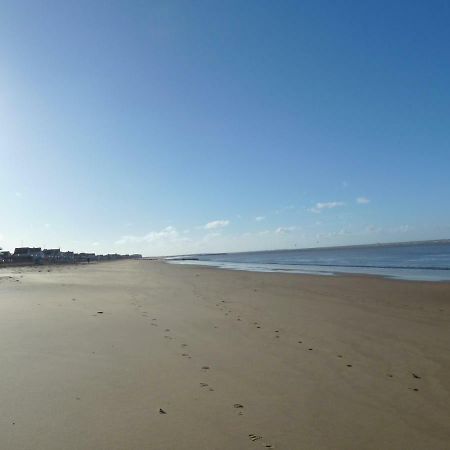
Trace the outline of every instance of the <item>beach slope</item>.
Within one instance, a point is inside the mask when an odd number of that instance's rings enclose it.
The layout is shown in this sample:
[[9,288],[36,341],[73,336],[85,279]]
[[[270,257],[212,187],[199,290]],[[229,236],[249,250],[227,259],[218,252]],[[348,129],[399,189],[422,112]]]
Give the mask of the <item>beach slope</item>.
[[0,385],[0,448],[15,450],[95,450],[274,449],[450,449],[450,284],[410,282],[351,276],[328,277],[267,273],[251,273],[173,265],[144,260],[85,265],[0,269],[0,350],[2,357]]

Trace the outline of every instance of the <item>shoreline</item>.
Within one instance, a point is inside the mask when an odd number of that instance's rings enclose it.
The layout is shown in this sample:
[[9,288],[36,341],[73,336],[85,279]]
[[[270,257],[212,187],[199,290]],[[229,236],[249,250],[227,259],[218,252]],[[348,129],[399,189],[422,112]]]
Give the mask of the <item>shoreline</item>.
[[[169,265],[189,267],[196,268],[196,267],[234,272],[258,273],[263,274],[282,274],[299,276],[326,277],[360,277],[375,278],[383,280],[388,280],[409,282],[416,283],[433,283],[446,284],[450,285],[450,280],[442,280],[438,279],[434,280],[427,280],[408,278],[404,278],[392,276],[359,272],[333,272],[333,271],[321,273],[309,272],[301,272],[278,270],[253,270],[242,268],[238,268],[224,267],[206,264],[193,264],[182,262],[172,262],[162,259],[157,261],[159,261]],[[336,266],[328,266],[332,268]]]
[[0,276],[0,349],[4,359],[0,396],[3,413],[0,417],[0,447],[15,450],[123,450],[192,450],[258,449],[371,450],[395,448],[447,450],[450,437],[450,285],[446,283],[402,281],[369,276],[329,276],[247,272],[142,260],[103,264],[51,266],[47,269],[15,267],[11,278]]
[[235,270],[240,270],[260,272],[283,272],[305,274],[314,274],[326,276],[341,274],[362,274],[417,281],[450,282],[450,240],[445,240],[429,242],[411,242],[386,244],[333,247],[306,249],[279,250],[202,255],[185,255],[176,257],[166,258],[168,262],[175,264],[204,265]]

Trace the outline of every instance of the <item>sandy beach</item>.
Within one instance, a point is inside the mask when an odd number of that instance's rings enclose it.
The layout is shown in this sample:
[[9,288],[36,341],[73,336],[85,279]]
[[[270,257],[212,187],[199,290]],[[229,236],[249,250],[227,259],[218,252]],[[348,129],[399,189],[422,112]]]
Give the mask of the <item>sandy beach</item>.
[[0,448],[12,450],[104,450],[263,449],[450,449],[450,284],[410,282],[351,276],[330,277],[236,272],[209,268],[178,266],[143,260],[72,266],[46,266],[0,269],[0,345],[2,357],[0,391]]

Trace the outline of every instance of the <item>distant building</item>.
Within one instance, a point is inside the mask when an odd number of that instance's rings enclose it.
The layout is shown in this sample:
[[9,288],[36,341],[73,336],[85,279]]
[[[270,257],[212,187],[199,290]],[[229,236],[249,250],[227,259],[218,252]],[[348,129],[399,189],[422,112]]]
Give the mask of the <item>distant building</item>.
[[8,251],[0,251],[0,262],[10,262],[12,257],[11,253]]
[[97,257],[96,257],[95,253],[77,253],[79,254],[75,254],[74,257],[75,262],[90,262],[97,261]]
[[19,247],[21,248],[16,248],[13,254],[7,251],[3,251],[0,247],[0,264],[11,263],[29,264],[42,263],[50,264],[57,263],[80,263],[104,261],[112,261],[126,259],[138,259],[142,258],[142,254],[135,254],[131,255],[127,254],[123,255],[117,254],[97,255],[94,253],[75,253],[71,251],[61,252],[61,249],[45,249],[43,250],[39,247]]
[[73,263],[75,259],[74,254],[74,252],[68,251],[66,252],[61,252],[61,262],[68,263]]
[[14,254],[12,256],[12,260],[15,262],[29,262],[38,263],[42,261],[43,257],[43,252],[40,248],[21,247],[23,248],[15,248]]
[[50,263],[55,263],[60,262],[61,258],[61,253],[60,249],[44,249],[43,251],[44,261]]

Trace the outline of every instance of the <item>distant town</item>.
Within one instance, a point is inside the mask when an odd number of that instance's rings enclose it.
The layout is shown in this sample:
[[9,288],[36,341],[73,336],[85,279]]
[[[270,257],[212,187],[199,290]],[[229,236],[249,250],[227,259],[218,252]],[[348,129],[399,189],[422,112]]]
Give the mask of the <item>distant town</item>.
[[14,252],[4,251],[0,248],[0,264],[63,264],[86,263],[102,261],[110,261],[124,259],[142,259],[142,254],[124,254],[126,255],[116,254],[97,255],[94,253],[75,253],[71,251],[62,251],[59,249],[42,249],[39,247],[20,247],[15,249]]

